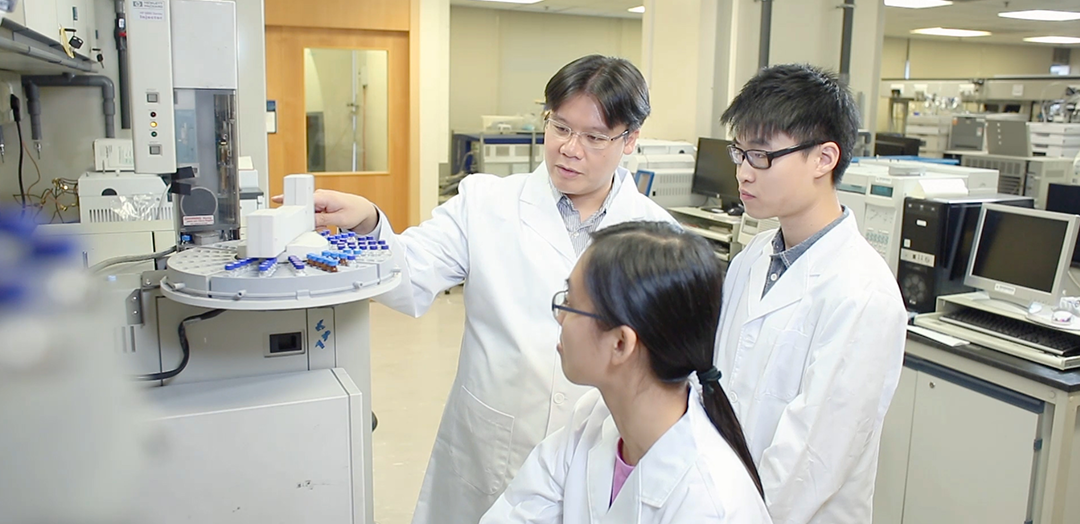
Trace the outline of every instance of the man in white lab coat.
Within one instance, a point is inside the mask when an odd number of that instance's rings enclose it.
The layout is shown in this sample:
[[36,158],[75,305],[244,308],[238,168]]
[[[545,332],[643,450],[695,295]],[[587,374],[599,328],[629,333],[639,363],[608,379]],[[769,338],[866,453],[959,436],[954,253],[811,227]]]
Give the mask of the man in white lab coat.
[[850,210],[841,207],[834,191],[851,159],[860,121],[850,92],[832,75],[807,65],[782,65],[765,69],[749,81],[721,118],[731,128],[735,144],[729,148],[738,169],[739,192],[747,215],[759,218],[778,217],[780,230],[761,233],[732,261],[724,288],[724,301],[718,338],[717,366],[724,376],[723,384],[745,430],[749,446],[760,473],[770,514],[777,524],[867,524],[870,520],[882,422],[897,385],[902,364],[906,314],[896,282],[884,261],[861,236]]
[[403,284],[377,300],[414,317],[425,313],[440,292],[464,281],[466,319],[458,370],[442,419],[413,519],[414,524],[476,523],[503,490],[536,444],[568,422],[573,406],[587,388],[570,383],[563,374],[556,350],[559,327],[548,309],[553,295],[563,289],[567,278],[595,229],[630,220],[674,221],[662,208],[638,192],[630,174],[618,165],[623,155],[633,153],[640,127],[650,111],[647,86],[640,72],[626,60],[592,55],[577,60],[559,70],[546,86],[545,161],[535,172],[504,177],[477,174],[466,177],[459,185],[459,194],[433,211],[431,219],[398,235],[378,208],[362,197],[327,191],[316,191],[317,224],[338,226],[388,241],[403,272]]

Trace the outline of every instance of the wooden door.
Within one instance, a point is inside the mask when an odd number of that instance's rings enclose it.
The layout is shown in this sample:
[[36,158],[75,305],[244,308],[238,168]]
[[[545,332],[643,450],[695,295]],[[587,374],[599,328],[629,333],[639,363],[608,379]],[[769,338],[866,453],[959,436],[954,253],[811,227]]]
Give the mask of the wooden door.
[[380,207],[398,232],[408,226],[410,185],[409,166],[410,116],[409,39],[408,32],[274,26],[266,26],[267,96],[277,104],[277,132],[268,136],[270,192],[274,195],[281,194],[284,175],[308,172],[307,116],[305,101],[305,49],[382,50],[387,52],[387,112],[386,169],[375,171],[343,171],[314,173],[317,187],[362,195]]

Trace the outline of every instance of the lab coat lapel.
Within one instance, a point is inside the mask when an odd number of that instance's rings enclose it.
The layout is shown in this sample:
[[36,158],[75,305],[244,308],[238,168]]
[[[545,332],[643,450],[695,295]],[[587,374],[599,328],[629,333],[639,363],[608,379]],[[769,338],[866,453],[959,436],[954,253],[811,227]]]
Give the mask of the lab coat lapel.
[[784,273],[765,296],[760,295],[769,276],[769,270],[771,263],[771,256],[775,253],[771,242],[764,242],[760,254],[754,262],[751,268],[748,288],[744,290],[748,294],[748,314],[744,322],[749,322],[783,308],[801,299],[806,293],[808,286],[811,251],[818,247],[816,243],[789,268]]
[[643,504],[655,508],[663,508],[674,491],[697,459],[698,449],[694,434],[694,427],[708,425],[707,431],[714,431],[695,390],[690,390],[688,399],[689,403],[687,413],[659,439],[653,445],[637,465],[608,510],[619,434],[612,418],[606,420],[602,439],[590,452],[589,462],[590,510],[591,522],[601,524],[636,524],[640,523]]
[[589,451],[587,470],[588,502],[590,519],[591,523],[609,522],[605,519],[609,511],[613,481],[614,467],[618,443],[620,437],[613,418],[609,416],[605,421],[601,433],[601,437]]
[[616,194],[609,205],[605,216],[597,228],[601,229],[612,225],[635,220],[642,220],[645,216],[645,210],[641,205],[640,194],[629,172],[620,166],[616,171],[615,176],[620,178],[621,184]]
[[642,474],[635,468],[624,484],[618,495],[605,515],[599,520],[599,524],[639,524],[641,511]]
[[569,263],[575,264],[577,257],[564,223],[558,209],[549,180],[549,175],[545,164],[541,164],[528,178],[521,194],[521,219],[524,224],[535,231],[547,242],[559,252]]

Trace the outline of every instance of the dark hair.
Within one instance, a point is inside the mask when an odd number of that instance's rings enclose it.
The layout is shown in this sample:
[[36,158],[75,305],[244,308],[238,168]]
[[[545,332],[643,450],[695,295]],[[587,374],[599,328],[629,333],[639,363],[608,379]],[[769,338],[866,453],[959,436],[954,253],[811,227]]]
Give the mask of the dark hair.
[[545,111],[554,111],[574,95],[585,94],[595,99],[600,107],[604,122],[610,129],[622,123],[632,132],[640,128],[651,111],[647,84],[639,70],[626,59],[596,55],[590,55],[578,59],[562,67],[548,82],[545,89]]
[[[662,222],[625,222],[598,231],[592,235],[593,241],[585,256],[585,287],[601,321],[608,329],[624,325],[633,329],[647,353],[653,373],[663,382],[683,382],[693,373],[704,373],[713,368],[716,334],[720,315],[723,273],[711,246],[703,238]],[[710,393],[703,393],[703,404],[710,420],[744,464],[759,492],[764,496],[760,478],[749,451],[741,426],[727,397],[719,384],[713,384]]]
[[779,133],[787,134],[799,143],[816,142],[835,142],[839,147],[841,155],[832,174],[832,184],[838,183],[851,162],[860,124],[858,109],[850,92],[832,73],[813,66],[800,64],[786,64],[763,69],[745,85],[722,115],[721,123],[730,126],[735,136],[769,139]]

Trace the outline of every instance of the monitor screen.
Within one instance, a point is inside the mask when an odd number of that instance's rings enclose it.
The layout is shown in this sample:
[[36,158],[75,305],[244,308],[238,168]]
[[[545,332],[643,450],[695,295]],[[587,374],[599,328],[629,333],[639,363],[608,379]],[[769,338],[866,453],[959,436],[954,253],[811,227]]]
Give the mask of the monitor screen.
[[875,134],[875,156],[918,156],[921,143],[921,139],[880,133]]
[[988,205],[983,219],[977,247],[971,266],[971,275],[1009,285],[1023,287],[1052,295],[1063,248],[1068,232],[1069,223],[1063,220],[992,209]]
[[[1049,184],[1046,199],[1046,211],[1052,211],[1080,215],[1080,186],[1067,185],[1061,184]],[[1080,265],[1080,236],[1079,236],[1073,252],[1072,261],[1073,265]]]
[[647,196],[650,196],[650,190],[655,172],[647,170],[638,170],[636,174],[637,178],[637,185],[640,193]]
[[732,161],[727,148],[731,141],[701,137],[698,142],[696,163],[692,183],[692,193],[703,195],[721,199],[722,205],[733,206],[740,203],[737,175],[737,167]]

